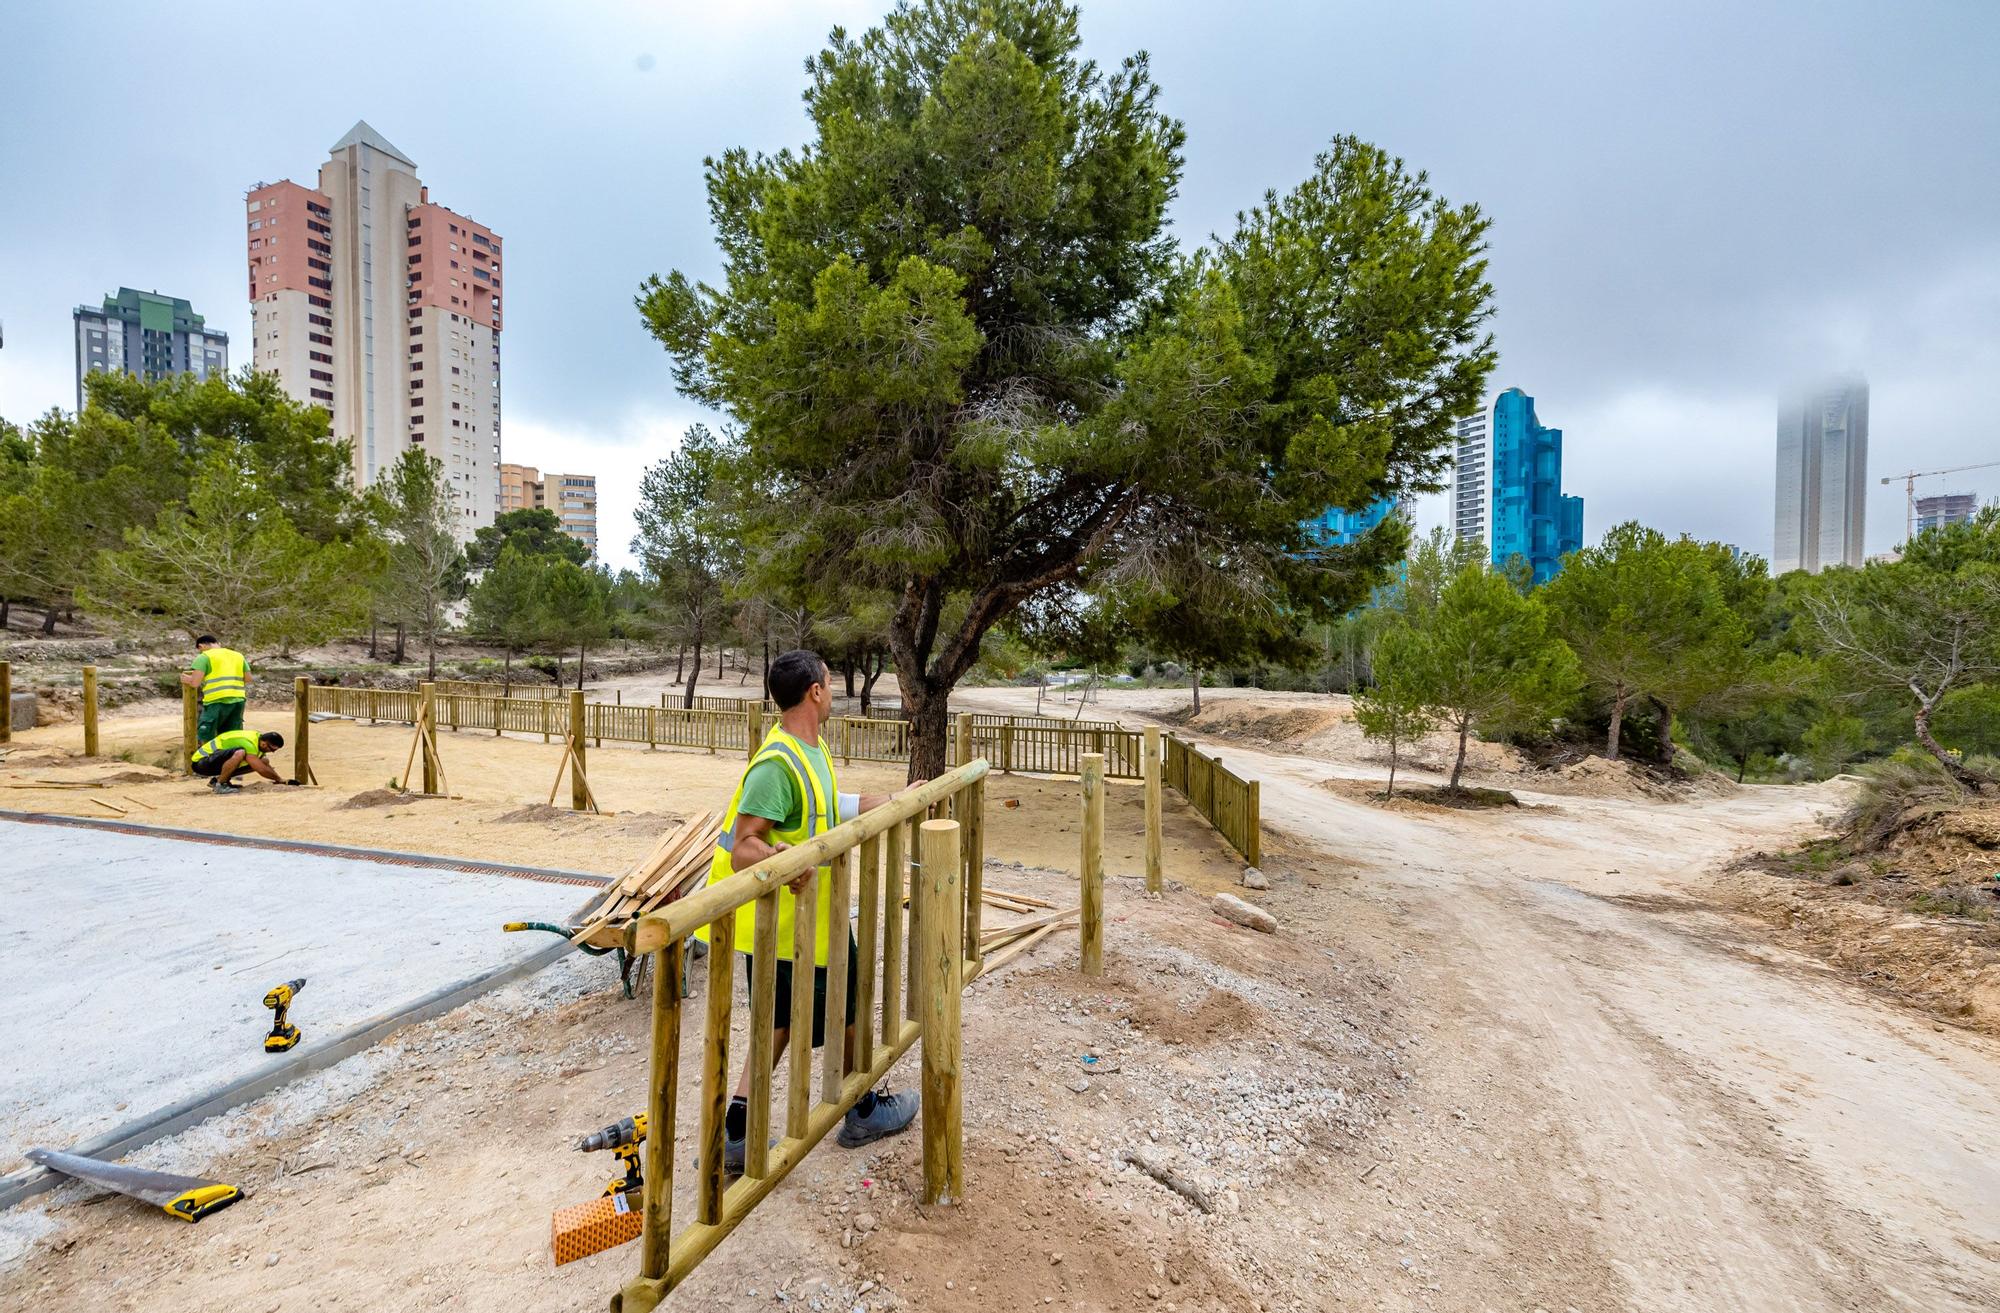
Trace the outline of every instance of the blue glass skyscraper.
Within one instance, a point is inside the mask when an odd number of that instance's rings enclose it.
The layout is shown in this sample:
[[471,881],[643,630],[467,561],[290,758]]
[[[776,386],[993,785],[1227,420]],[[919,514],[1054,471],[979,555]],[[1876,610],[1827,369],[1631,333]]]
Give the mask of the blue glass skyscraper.
[[1502,392],[1494,403],[1491,448],[1490,546],[1492,563],[1503,566],[1516,555],[1528,561],[1535,585],[1548,581],[1561,569],[1561,556],[1583,546],[1583,498],[1561,494],[1562,430],[1543,426],[1535,414],[1534,399],[1515,387]]
[[1377,526],[1398,508],[1398,500],[1393,497],[1383,497],[1362,511],[1352,511],[1337,507],[1329,508],[1307,525],[1323,546],[1338,546],[1352,543]]

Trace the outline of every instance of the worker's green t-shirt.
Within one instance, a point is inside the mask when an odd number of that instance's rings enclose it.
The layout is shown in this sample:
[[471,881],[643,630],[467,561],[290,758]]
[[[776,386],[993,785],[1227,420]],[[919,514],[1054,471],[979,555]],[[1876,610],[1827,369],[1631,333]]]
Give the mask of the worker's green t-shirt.
[[208,654],[204,652],[196,655],[191,662],[190,669],[199,674],[205,679],[210,671],[210,660]]
[[[799,795],[793,774],[781,760],[767,760],[752,766],[745,778],[738,812],[771,820],[780,829],[795,831],[804,824],[805,800]],[[807,766],[817,776],[825,798],[835,799],[832,768],[823,746],[805,748],[804,756]],[[836,814],[828,820],[836,824],[839,818]]]

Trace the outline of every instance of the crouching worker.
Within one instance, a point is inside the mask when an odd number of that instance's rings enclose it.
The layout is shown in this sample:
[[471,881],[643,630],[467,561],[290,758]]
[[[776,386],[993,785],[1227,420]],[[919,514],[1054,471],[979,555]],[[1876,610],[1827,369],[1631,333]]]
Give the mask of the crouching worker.
[[282,781],[267,759],[268,755],[284,746],[283,736],[275,732],[256,734],[241,729],[225,731],[199,746],[190,759],[195,776],[211,779],[211,789],[216,792],[231,792],[241,786],[229,782],[242,770],[253,771],[274,783],[297,782]]
[[[720,827],[708,882],[715,884],[886,802],[895,795],[839,794],[833,766],[820,736],[833,708],[826,663],[809,650],[782,653],[770,668],[769,687],[781,715],[747,767]],[[818,867],[812,1047],[827,1041],[826,995],[829,928],[849,937],[844,1041],[849,1072],[855,1068],[856,951],[846,908],[831,910],[831,867]],[[855,1148],[906,1129],[917,1111],[916,1094],[883,1090],[866,1092],[847,1114],[837,1137],[841,1146]],[[795,896],[789,888],[778,896],[776,987],[770,999],[752,997],[751,1007],[769,1009],[774,1021],[773,1052],[787,1052],[792,994]],[[740,1175],[745,1167],[749,1074],[748,1061],[726,1114],[724,1164],[726,1172]],[[741,953],[746,978],[751,978],[755,918],[748,906],[735,917],[735,948]],[[812,1081],[811,1073],[794,1071],[790,1079]]]

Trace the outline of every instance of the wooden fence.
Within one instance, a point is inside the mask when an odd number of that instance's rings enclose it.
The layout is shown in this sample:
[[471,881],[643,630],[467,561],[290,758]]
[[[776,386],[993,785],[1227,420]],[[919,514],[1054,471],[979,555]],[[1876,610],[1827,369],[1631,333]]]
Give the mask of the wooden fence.
[[536,700],[562,700],[567,692],[559,685],[537,682],[521,682],[505,683],[497,681],[438,680],[434,682],[438,694],[454,694],[470,696]]
[[[972,714],[955,717],[948,727],[947,760],[963,762],[981,756],[1001,771],[1078,776],[1086,755],[1102,755],[1107,779],[1143,780],[1145,776],[1145,735],[1104,721],[1075,722],[1047,717]],[[732,704],[729,710],[586,703],[582,738],[597,744],[612,741],[747,755],[762,738],[770,716],[756,700],[707,699]],[[1215,760],[1170,734],[1165,740],[1164,784],[1179,791],[1249,863],[1260,862],[1258,784],[1230,773]],[[441,685],[435,702],[435,723],[442,728],[537,734],[550,743],[568,736],[569,704],[554,699],[477,697],[445,692]],[[823,737],[832,755],[841,761],[905,762],[910,756],[912,729],[908,721],[835,717],[828,721]],[[420,692],[310,685],[309,710],[369,720],[415,724],[421,701]],[[961,727],[969,725],[970,745],[960,743]]]
[[[648,1313],[754,1210],[919,1037],[923,1041],[921,1128],[925,1204],[963,1196],[959,1002],[964,981],[977,974],[985,761],[973,761],[820,836],[643,917],[633,929],[633,951],[655,953],[646,1140],[643,1151],[640,1273],[611,1298],[613,1313]],[[672,1211],[676,1165],[687,1161],[678,1140],[681,1001],[677,988],[686,938],[705,927],[713,945],[734,943],[739,914],[754,917],[749,1015],[744,1022],[749,1078],[745,1171],[731,1184],[723,1168],[725,1119],[732,1091],[735,953],[718,949],[708,953],[708,986],[702,1023],[693,1220],[675,1231]],[[781,1136],[773,1146],[774,1010],[780,900],[795,899],[786,883],[801,876],[790,957],[807,962],[814,951],[818,884],[830,879],[825,1045],[816,1064],[811,1049],[815,972],[795,969],[789,1007],[789,1057]],[[845,1013],[850,920],[854,929],[856,1045],[852,1072],[834,1019]]]
[[1253,866],[1261,864],[1259,781],[1244,779],[1231,772],[1212,756],[1170,734],[1165,741],[1165,784],[1181,793],[1198,812]]

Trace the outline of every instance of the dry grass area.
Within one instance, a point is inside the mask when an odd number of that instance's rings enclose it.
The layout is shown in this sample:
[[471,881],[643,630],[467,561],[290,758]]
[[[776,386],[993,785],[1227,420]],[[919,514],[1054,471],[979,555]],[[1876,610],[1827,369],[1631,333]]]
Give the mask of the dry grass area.
[[2000,801],[1913,802],[1796,849],[1755,855],[1737,864],[1728,875],[1739,905],[1776,927],[1781,940],[1840,966],[1870,984],[1932,1013],[1989,1034],[2000,1035]]

